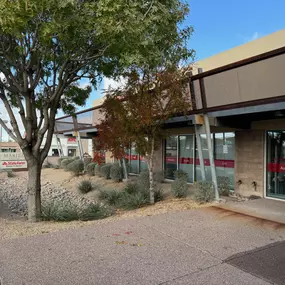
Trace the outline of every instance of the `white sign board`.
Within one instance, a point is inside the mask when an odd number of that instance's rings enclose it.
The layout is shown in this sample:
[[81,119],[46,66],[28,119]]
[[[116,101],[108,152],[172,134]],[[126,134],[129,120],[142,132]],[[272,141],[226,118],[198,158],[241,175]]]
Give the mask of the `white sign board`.
[[223,145],[223,152],[224,154],[228,154],[228,145]]
[[11,169],[18,168],[16,169],[23,168],[27,168],[27,163],[22,153],[14,153],[9,152],[5,153],[0,153],[0,168],[3,169]]

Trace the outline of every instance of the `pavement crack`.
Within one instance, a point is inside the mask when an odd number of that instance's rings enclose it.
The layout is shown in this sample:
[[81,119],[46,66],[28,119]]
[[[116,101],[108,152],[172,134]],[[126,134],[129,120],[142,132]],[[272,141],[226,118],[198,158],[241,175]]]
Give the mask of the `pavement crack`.
[[179,242],[182,243],[187,246],[191,248],[193,248],[201,252],[209,255],[215,259],[222,263],[223,261],[223,260],[214,255],[210,252],[206,250],[204,250],[198,247],[196,247],[174,236],[168,234],[162,231],[157,229],[154,227],[147,225],[143,223],[141,223],[145,226],[152,229],[153,230],[161,234]]
[[206,270],[219,266],[221,264],[214,264],[216,265],[212,265],[204,268],[199,268],[199,269],[189,273],[176,277],[172,279],[167,280],[157,284],[157,285],[161,285],[181,279],[185,277],[190,276],[194,274],[199,273]]

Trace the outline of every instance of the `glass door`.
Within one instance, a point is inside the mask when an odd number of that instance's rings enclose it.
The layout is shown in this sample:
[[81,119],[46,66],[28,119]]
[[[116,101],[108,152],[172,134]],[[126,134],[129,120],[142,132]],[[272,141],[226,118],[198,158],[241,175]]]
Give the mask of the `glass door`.
[[188,178],[188,182],[193,183],[194,181],[194,136],[192,135],[183,135],[179,136],[179,169],[185,171],[183,172],[187,173]]
[[276,198],[285,199],[285,131],[271,131],[267,133],[267,179],[266,196]]
[[178,137],[176,136],[171,136],[165,140],[165,178],[170,179],[174,179],[174,173],[177,169],[177,154],[178,150],[177,141]]

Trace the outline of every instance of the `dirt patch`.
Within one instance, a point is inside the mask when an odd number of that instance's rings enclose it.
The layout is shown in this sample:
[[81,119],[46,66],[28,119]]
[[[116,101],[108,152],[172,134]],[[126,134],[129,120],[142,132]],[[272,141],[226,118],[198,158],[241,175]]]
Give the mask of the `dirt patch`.
[[175,212],[196,209],[200,207],[207,207],[204,205],[200,205],[189,199],[173,199],[169,200],[163,201],[150,206],[145,207],[131,211],[118,211],[115,215],[105,219],[93,221],[81,222],[83,221],[63,222],[47,222],[29,223],[25,218],[21,218],[15,217],[13,219],[9,218],[0,218],[0,240],[4,240],[16,238],[22,236],[30,236],[49,233],[58,231],[66,229],[70,229],[92,225],[96,225],[106,223],[108,223],[119,220],[140,217],[157,215],[169,212]]
[[[185,211],[202,207],[200,205],[189,198],[185,199],[172,199],[170,196],[171,184],[167,183],[164,183],[160,185],[166,195],[166,200],[155,204],[131,211],[123,211],[117,210],[116,214],[111,217],[101,220],[84,222],[80,221],[66,222],[49,222],[29,223],[25,217],[20,217],[12,213],[5,206],[0,204],[0,240],[15,238],[21,236],[29,236],[48,233],[61,230],[86,226],[95,224],[108,223],[120,219],[126,219],[138,217],[157,215],[169,212]],[[85,195],[79,193],[77,187],[80,181],[88,179],[99,188],[120,190],[124,188],[126,184],[125,182],[117,183],[110,180],[105,180],[104,178],[84,176],[74,177],[68,172],[61,169],[43,169],[42,174],[43,197],[47,191],[55,191],[52,189],[56,186],[61,187],[57,191],[65,191],[70,192],[79,197],[85,197],[95,201],[99,192],[95,190]],[[18,172],[14,178],[8,178],[6,173],[0,173],[0,178],[6,186],[21,191],[25,190],[27,178],[27,172]],[[130,178],[133,180],[136,178]]]

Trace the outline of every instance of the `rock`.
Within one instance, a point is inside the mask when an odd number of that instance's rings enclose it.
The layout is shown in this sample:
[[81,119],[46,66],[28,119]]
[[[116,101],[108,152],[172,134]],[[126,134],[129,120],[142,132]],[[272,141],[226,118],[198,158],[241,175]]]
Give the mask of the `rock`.
[[[27,216],[27,194],[26,192],[27,178],[19,178],[17,179],[0,179],[0,199],[12,212],[23,216]],[[83,197],[76,193],[70,192],[60,185],[53,184],[51,181],[42,185],[42,196],[41,196],[43,204],[52,201],[56,201],[69,202],[76,205],[77,207],[81,208],[89,204],[94,203],[94,201],[87,198]]]

